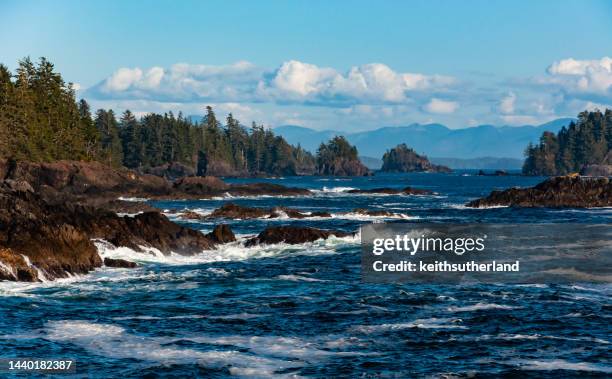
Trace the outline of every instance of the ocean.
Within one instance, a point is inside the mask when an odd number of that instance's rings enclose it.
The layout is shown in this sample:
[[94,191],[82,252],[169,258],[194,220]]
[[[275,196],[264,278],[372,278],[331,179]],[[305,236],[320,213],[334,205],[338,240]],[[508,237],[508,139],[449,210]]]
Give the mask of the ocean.
[[[96,241],[102,256],[130,259],[141,264],[137,269],[99,269],[87,275],[43,283],[0,283],[0,358],[75,358],[78,372],[61,377],[243,377],[498,377],[612,377],[612,286],[608,284],[532,285],[477,284],[471,285],[377,284],[361,283],[359,235],[298,245],[275,245],[244,248],[241,241],[271,225],[297,225],[356,232],[362,224],[377,222],[477,223],[612,223],[612,209],[527,209],[505,208],[471,209],[464,206],[467,201],[487,195],[491,190],[535,185],[545,178],[516,176],[477,176],[472,170],[453,173],[382,174],[359,178],[293,177],[266,179],[228,179],[229,183],[265,181],[311,189],[311,197],[227,197],[204,200],[150,201],[175,221],[208,233],[219,222],[229,223],[240,241],[194,256],[164,256],[154,251],[139,253]],[[180,211],[191,210],[205,215],[229,201],[242,205],[261,207],[285,206],[301,210],[331,212],[332,218],[229,220],[181,220]],[[403,188],[407,186],[431,190],[437,194],[421,196],[348,194],[347,190],[383,187]],[[357,208],[391,211],[392,217],[368,216],[351,211]]]

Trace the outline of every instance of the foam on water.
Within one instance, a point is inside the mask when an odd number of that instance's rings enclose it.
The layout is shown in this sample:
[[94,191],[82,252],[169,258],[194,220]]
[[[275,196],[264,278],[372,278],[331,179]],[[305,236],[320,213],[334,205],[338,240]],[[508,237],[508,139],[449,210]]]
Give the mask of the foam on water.
[[[276,371],[304,366],[303,362],[266,357],[234,350],[222,349],[207,351],[201,351],[190,348],[183,348],[173,345],[182,340],[190,340],[194,342],[222,345],[224,342],[215,342],[218,337],[176,338],[140,336],[128,332],[120,326],[109,324],[100,324],[79,320],[49,321],[46,326],[46,338],[52,341],[67,342],[88,350],[93,353],[113,359],[134,359],[147,362],[152,366],[175,364],[196,364],[206,367],[218,369],[231,366],[230,373],[241,375],[246,372],[259,376],[274,376]],[[271,346],[259,346],[258,351],[274,350]]]
[[352,330],[358,332],[366,334],[380,333],[405,329],[417,328],[422,329],[467,329],[465,325],[460,325],[462,321],[461,319],[442,318],[429,318],[427,319],[418,319],[410,322],[402,323],[396,323],[372,325],[362,325],[354,327]]
[[451,307],[447,308],[448,311],[453,312],[469,312],[487,310],[510,310],[520,308],[513,306],[496,304],[492,303],[478,303],[476,304],[467,306]]
[[116,247],[103,240],[93,240],[102,258],[125,259],[130,261],[159,263],[175,265],[195,264],[228,261],[241,261],[249,259],[283,257],[304,255],[311,256],[331,254],[337,254],[339,248],[358,245],[360,241],[360,236],[358,232],[355,236],[340,237],[330,236],[329,238],[303,244],[292,245],[284,243],[246,247],[242,245],[247,237],[238,237],[238,241],[218,246],[216,250],[206,250],[199,254],[186,256],[173,253],[165,255],[157,249],[141,246],[142,252],[138,252],[126,247]]
[[608,374],[612,374],[612,367],[590,362],[572,362],[561,359],[552,359],[548,360],[516,360],[508,362],[510,364],[519,366],[522,370],[547,371],[563,370],[570,371],[599,372]]

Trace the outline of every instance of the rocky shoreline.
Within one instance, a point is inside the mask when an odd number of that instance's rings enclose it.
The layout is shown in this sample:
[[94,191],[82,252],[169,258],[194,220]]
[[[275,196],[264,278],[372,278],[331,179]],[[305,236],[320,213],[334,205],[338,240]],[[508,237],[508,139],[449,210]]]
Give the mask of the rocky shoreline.
[[[229,226],[221,224],[205,235],[200,232],[172,222],[157,209],[143,202],[121,201],[117,197],[142,197],[163,199],[186,198],[208,198],[228,193],[232,195],[310,195],[308,190],[265,183],[230,185],[215,177],[185,177],[171,183],[162,178],[140,174],[124,169],[116,170],[97,163],[63,161],[52,163],[37,163],[0,161],[0,280],[35,282],[85,274],[101,266],[128,268],[136,267],[135,262],[100,257],[93,241],[103,240],[117,247],[127,247],[136,251],[155,249],[164,254],[194,255],[237,240]],[[260,243],[302,243],[345,233],[308,228],[291,227],[278,229],[270,228],[248,242],[249,246]],[[294,216],[308,216],[303,213],[286,208]],[[137,214],[133,216],[119,216],[117,212]],[[228,217],[234,217],[229,208],[224,211]]]
[[608,178],[583,177],[576,175],[549,178],[532,188],[512,188],[501,191],[493,191],[489,196],[469,202],[465,206],[476,208],[496,206],[526,207],[575,208],[606,207],[612,206],[612,181]]

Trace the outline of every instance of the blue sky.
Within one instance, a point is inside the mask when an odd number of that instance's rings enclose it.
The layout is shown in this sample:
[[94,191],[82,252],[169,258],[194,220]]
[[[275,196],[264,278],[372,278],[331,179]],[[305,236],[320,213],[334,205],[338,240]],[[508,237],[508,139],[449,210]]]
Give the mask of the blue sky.
[[272,126],[296,124],[318,129],[361,130],[383,126],[438,122],[457,128],[487,123],[515,125],[539,123],[560,117],[574,116],[578,111],[612,105],[612,1],[198,1],[26,1],[1,0],[0,5],[0,61],[12,69],[23,56],[46,56],[94,107],[130,109],[140,114],[152,111],[182,110],[187,114],[199,114],[206,104],[213,104],[221,113],[232,112],[246,124],[253,120]]

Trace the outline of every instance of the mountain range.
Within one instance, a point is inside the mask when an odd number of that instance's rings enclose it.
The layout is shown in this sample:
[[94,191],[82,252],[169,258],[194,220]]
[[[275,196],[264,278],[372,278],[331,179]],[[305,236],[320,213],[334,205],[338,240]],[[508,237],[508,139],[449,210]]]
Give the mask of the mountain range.
[[[438,158],[453,166],[476,163],[478,159],[485,157],[496,164],[515,165],[518,160],[522,161],[524,151],[529,142],[536,143],[544,131],[557,132],[561,127],[570,123],[574,119],[568,118],[561,118],[541,125],[509,126],[499,126],[487,125],[458,129],[452,129],[440,124],[412,124],[407,126],[385,127],[367,131],[357,132],[345,132],[330,130],[319,131],[300,126],[290,125],[280,126],[273,129],[275,134],[283,136],[290,144],[299,144],[306,149],[315,152],[320,144],[337,135],[343,135],[353,144],[357,147],[360,155],[380,159],[387,150],[401,143],[405,143],[420,154],[425,154],[434,161]],[[511,158],[496,163],[496,158]]]

